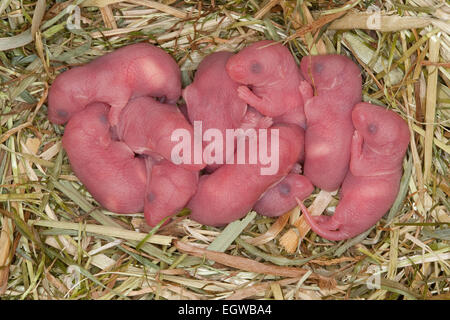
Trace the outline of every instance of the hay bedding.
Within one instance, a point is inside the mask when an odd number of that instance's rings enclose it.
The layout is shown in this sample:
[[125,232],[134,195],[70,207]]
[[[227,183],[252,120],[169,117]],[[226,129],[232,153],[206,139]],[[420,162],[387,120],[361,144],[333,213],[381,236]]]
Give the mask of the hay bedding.
[[[121,0],[35,1],[0,0],[0,100],[1,104],[0,167],[1,176],[0,241],[0,299],[363,299],[448,299],[450,267],[449,225],[449,105],[450,10],[445,1],[431,0],[387,1],[175,1]],[[145,225],[142,214],[116,215],[99,208],[71,171],[60,142],[63,128],[49,123],[46,117],[46,98],[51,81],[67,67],[85,63],[111,50],[131,43],[146,41],[157,44],[173,55],[182,69],[184,85],[189,83],[200,60],[207,54],[216,50],[238,50],[247,44],[264,38],[283,41],[298,60],[305,54],[334,53],[346,54],[361,66],[364,80],[363,89],[364,100],[384,105],[405,117],[413,134],[405,161],[400,193],[392,209],[375,227],[355,239],[334,243],[316,236],[299,216],[297,208],[276,219],[264,218],[253,212],[224,228],[206,227],[191,221],[184,211],[169,225],[151,230]],[[339,196],[317,191],[305,202],[316,215],[335,207]],[[67,10],[71,4],[80,6],[82,30],[67,30]],[[367,280],[379,286],[367,286]]]

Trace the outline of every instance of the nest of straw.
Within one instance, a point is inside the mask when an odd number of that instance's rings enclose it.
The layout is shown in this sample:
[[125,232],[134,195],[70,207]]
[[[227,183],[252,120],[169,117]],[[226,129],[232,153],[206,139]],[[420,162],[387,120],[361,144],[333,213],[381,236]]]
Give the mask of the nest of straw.
[[[372,0],[334,1],[236,0],[232,1],[122,0],[27,1],[0,0],[0,174],[0,299],[352,299],[448,299],[450,267],[449,165],[450,47],[450,11],[444,0],[377,1]],[[253,212],[224,228],[207,227],[194,222],[183,211],[168,225],[151,229],[145,225],[142,214],[117,215],[100,208],[73,173],[61,145],[63,127],[50,124],[46,116],[47,91],[55,77],[66,68],[85,63],[105,53],[128,44],[145,41],[159,45],[179,61],[185,86],[189,83],[199,62],[206,55],[217,50],[235,50],[260,39],[273,39],[286,45],[298,61],[306,54],[340,53],[349,56],[360,66],[363,73],[363,96],[365,101],[386,106],[402,116],[411,129],[411,142],[405,159],[400,191],[392,208],[372,229],[353,239],[337,243],[327,241],[311,233],[296,208],[276,219],[262,217]],[[304,202],[317,214],[334,208],[339,200],[338,195],[317,191]],[[67,28],[76,21],[78,11],[81,29]]]

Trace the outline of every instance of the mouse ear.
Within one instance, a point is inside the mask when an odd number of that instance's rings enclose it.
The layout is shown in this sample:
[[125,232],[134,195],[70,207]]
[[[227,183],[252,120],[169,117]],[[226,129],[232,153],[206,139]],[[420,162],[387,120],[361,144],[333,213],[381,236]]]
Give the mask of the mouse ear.
[[198,99],[198,95],[197,90],[192,84],[190,85],[189,85],[184,89],[182,91],[182,96],[186,103],[188,109],[190,103],[197,100]]
[[390,142],[387,143],[382,146],[380,154],[385,154],[385,155],[393,158],[398,157],[403,157],[406,151],[408,144],[402,143],[404,142],[398,139],[397,140]]

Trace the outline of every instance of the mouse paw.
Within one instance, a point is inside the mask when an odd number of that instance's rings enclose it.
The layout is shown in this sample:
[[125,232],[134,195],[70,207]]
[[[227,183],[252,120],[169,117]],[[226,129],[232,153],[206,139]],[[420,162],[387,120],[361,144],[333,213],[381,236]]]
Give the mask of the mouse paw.
[[111,106],[108,116],[108,120],[110,124],[112,127],[116,126],[119,122],[120,115],[123,108],[122,106]]
[[245,129],[255,128],[259,119],[260,115],[259,117],[258,114],[252,110],[247,110],[240,124],[240,128]]
[[351,150],[351,157],[357,159],[361,158],[362,154],[363,137],[362,136],[356,129],[352,137]]
[[367,170],[367,164],[364,159],[362,150],[363,144],[363,138],[361,134],[355,129],[352,139],[351,148],[350,167],[350,171],[353,175],[358,176],[364,175]]
[[266,116],[260,119],[258,124],[258,128],[266,129],[272,126],[273,124],[273,118]]
[[290,172],[291,173],[298,174],[302,174],[302,169],[303,169],[301,164],[297,163],[296,162]]
[[300,82],[299,89],[301,95],[302,95],[304,102],[305,102],[313,97],[313,89],[311,85],[305,80],[304,80]]
[[248,104],[251,106],[255,106],[259,105],[262,101],[262,99],[258,97],[246,86],[239,86],[237,90],[238,94],[238,96]]
[[273,119],[270,117],[264,116],[260,113],[253,109],[249,109],[246,113],[241,123],[240,128],[245,129],[256,128],[265,129],[271,127],[273,123]]

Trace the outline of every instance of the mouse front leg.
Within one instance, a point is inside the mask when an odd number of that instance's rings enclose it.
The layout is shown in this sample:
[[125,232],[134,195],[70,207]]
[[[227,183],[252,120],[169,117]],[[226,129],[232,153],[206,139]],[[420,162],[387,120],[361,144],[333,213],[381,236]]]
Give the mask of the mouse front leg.
[[260,113],[257,111],[253,109],[249,109],[244,116],[240,125],[240,128],[244,129],[265,129],[271,127],[273,123],[273,119],[270,117],[264,116]]
[[267,96],[259,97],[246,86],[241,86],[237,88],[238,96],[243,100],[250,106],[253,107],[265,116],[272,117],[280,115],[274,107],[273,101],[269,100]]
[[119,124],[120,115],[123,109],[124,109],[128,102],[129,98],[123,97],[122,98],[110,103],[111,107],[109,111],[108,118],[109,123],[112,127],[117,126],[118,122]]
[[313,89],[311,85],[305,80],[303,80],[300,82],[299,89],[301,96],[302,94],[303,100],[305,102],[313,97]]
[[259,106],[263,103],[263,99],[257,96],[246,86],[239,86],[237,90],[238,92],[238,96],[248,104],[253,107],[257,108],[258,110],[257,106]]
[[353,175],[356,176],[363,176],[366,170],[366,164],[364,163],[363,150],[363,138],[361,134],[356,130],[355,129],[353,136],[352,135],[351,149],[350,170]]

